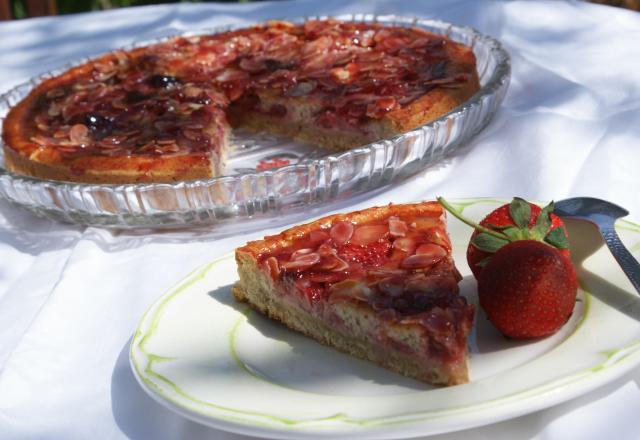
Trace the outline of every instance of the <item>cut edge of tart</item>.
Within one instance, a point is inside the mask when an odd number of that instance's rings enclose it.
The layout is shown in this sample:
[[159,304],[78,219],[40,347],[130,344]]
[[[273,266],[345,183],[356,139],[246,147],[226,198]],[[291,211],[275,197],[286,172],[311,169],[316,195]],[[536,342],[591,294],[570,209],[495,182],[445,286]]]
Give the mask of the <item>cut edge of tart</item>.
[[460,277],[451,257],[451,245],[445,229],[444,211],[437,202],[418,203],[371,208],[347,214],[332,215],[247,244],[236,251],[239,280],[233,288],[234,297],[260,312],[324,344],[417,380],[437,385],[454,385],[468,382],[467,338],[472,326],[474,310],[459,293],[458,284]]
[[40,83],[23,101],[11,109],[4,122],[3,133],[6,168],[36,178],[93,183],[175,182],[221,176],[233,126],[270,133],[340,151],[397,135],[443,116],[465,102],[480,89],[474,54],[472,48],[419,28],[313,19],[300,25],[279,21],[218,34],[176,38],[127,51],[120,50],[94,59]]

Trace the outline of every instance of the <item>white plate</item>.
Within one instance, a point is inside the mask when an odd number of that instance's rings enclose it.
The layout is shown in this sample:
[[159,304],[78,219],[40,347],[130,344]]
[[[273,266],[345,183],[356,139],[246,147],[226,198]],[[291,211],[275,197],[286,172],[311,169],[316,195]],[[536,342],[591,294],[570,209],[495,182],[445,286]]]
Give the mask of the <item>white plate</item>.
[[[143,388],[158,402],[192,420],[224,430],[273,438],[367,438],[409,437],[458,430],[511,418],[562,402],[609,382],[640,363],[640,299],[590,224],[569,223],[573,254],[582,287],[572,318],[558,333],[549,338],[527,342],[508,340],[498,334],[479,311],[470,340],[471,383],[447,388],[435,388],[401,376],[323,346],[255,313],[232,299],[230,288],[237,278],[233,256],[229,254],[197,270],[164,295],[145,313],[132,341],[130,359],[134,374]],[[469,301],[476,303],[475,284],[464,258],[471,229],[449,216],[449,228],[454,246],[454,256],[464,277],[460,288]],[[469,217],[478,219],[503,202],[492,198],[457,201]],[[640,251],[640,226],[622,221],[617,226],[623,240],[638,255]]]

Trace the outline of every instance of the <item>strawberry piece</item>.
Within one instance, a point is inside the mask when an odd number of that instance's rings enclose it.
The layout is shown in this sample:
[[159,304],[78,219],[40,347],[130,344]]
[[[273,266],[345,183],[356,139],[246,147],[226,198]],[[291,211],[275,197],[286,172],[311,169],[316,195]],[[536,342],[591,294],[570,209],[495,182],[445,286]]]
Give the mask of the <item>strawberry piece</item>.
[[481,272],[478,281],[478,289],[480,304],[487,314],[490,321],[506,336],[514,338],[532,338],[545,336],[555,333],[568,319],[572,312],[576,298],[578,285],[575,271],[569,260],[557,249],[540,241],[528,240],[520,240],[509,243],[498,250]]
[[376,267],[383,266],[384,262],[389,258],[387,256],[391,246],[389,242],[385,241],[381,241],[364,246],[349,243],[341,247],[338,251],[339,256],[344,260],[348,262],[360,263],[364,267]]
[[314,307],[324,298],[325,290],[320,283],[313,282],[306,278],[300,278],[295,281],[295,284],[298,290],[302,293],[304,298],[307,302],[309,306]]
[[274,158],[269,160],[265,159],[261,160],[256,167],[256,171],[263,171],[280,167],[285,166],[291,164],[289,159]]

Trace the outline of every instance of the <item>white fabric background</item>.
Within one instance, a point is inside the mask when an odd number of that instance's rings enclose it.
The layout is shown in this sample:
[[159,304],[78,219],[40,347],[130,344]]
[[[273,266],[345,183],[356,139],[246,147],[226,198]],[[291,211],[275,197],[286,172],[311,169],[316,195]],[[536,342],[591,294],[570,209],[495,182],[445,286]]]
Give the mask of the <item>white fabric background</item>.
[[[500,39],[512,55],[513,77],[504,105],[490,126],[454,156],[390,190],[334,209],[355,208],[434,197],[519,196],[543,201],[585,194],[608,199],[628,208],[636,222],[640,217],[640,14],[581,2],[539,1],[353,1],[326,0],[228,5],[202,4],[147,7],[88,14],[0,23],[0,80],[2,90],[71,60],[177,30],[196,29],[224,24],[323,13],[391,13],[432,17],[471,26]],[[56,223],[34,217],[0,200],[0,439],[34,438],[235,439],[246,438],[202,427],[169,412],[147,397],[135,382],[126,359],[129,339],[142,313],[162,293],[191,270],[251,238],[261,237],[267,230],[232,237],[217,228],[159,233],[139,232],[115,232]],[[438,439],[636,439],[640,437],[640,369],[598,390],[559,406],[491,426],[434,437]]]

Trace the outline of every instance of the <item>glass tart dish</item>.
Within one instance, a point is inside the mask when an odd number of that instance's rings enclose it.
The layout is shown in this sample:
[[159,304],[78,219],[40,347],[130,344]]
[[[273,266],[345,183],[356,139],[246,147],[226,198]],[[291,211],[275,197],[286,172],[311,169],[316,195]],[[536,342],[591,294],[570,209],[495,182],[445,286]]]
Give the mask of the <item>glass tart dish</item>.
[[[469,28],[455,26],[444,22],[392,16],[353,15],[333,17],[346,22],[378,23],[383,25],[420,28],[437,35],[441,35],[472,48],[476,60],[481,89],[467,101],[435,120],[410,131],[340,153],[330,153],[327,149],[266,134],[250,134],[235,130],[222,177],[167,183],[90,184],[39,179],[20,175],[4,169],[4,157],[0,157],[0,195],[12,202],[43,216],[67,222],[115,228],[183,227],[259,218],[267,219],[321,204],[345,199],[401,180],[436,162],[467,141],[488,123],[501,103],[509,83],[510,71],[509,56],[497,41]],[[4,117],[40,83],[89,60],[83,60],[20,85],[0,96],[0,117]],[[213,28],[183,36],[203,35],[223,32],[246,26]],[[166,41],[168,37],[134,45],[140,47]],[[291,21],[303,23],[312,17]]]

